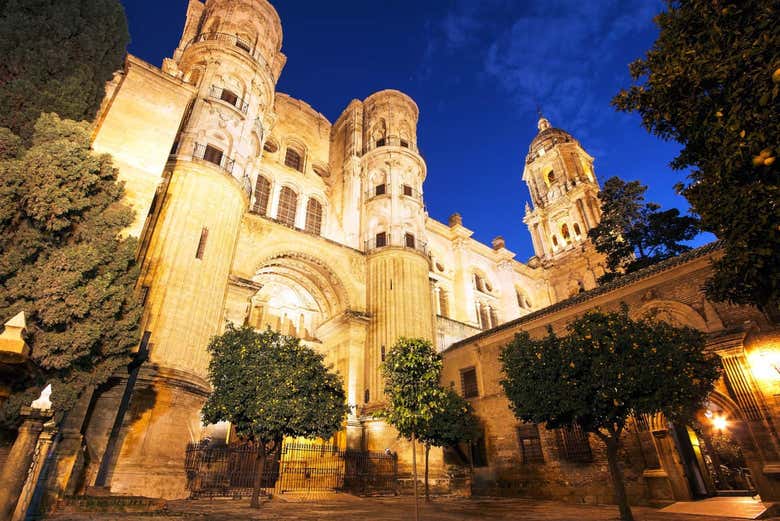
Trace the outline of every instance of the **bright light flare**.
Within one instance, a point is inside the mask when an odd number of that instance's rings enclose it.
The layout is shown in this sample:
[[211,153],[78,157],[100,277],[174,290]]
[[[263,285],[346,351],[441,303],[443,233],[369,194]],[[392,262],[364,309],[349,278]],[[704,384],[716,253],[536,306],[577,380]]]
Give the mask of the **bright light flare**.
[[728,426],[728,422],[725,416],[717,416],[712,419],[714,429],[720,431],[724,431]]

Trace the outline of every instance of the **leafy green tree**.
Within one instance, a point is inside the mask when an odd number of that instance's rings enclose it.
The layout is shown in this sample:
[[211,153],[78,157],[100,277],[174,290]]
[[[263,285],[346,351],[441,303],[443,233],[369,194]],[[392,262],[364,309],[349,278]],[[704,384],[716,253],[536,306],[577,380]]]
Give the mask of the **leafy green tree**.
[[342,427],[348,408],[341,378],[324,366],[324,356],[301,344],[300,339],[283,335],[270,329],[260,333],[247,326],[239,328],[229,324],[224,334],[213,337],[208,347],[210,354],[209,377],[213,390],[203,409],[203,421],[207,423],[230,422],[237,435],[243,439],[255,442],[258,448],[256,470],[251,505],[256,508],[260,506],[259,497],[266,457],[279,449],[284,437],[329,438]]
[[428,340],[417,338],[402,338],[392,347],[381,367],[385,380],[385,393],[387,397],[387,406],[383,413],[384,418],[397,429],[400,435],[411,441],[412,447],[412,463],[415,503],[415,519],[419,518],[418,494],[417,487],[416,443],[436,414],[443,412],[442,406],[446,394],[439,384],[442,365],[442,359]]
[[93,154],[90,148],[90,124],[64,120],[53,114],[45,114],[37,121],[29,149],[21,148],[20,139],[5,129],[0,129],[0,318],[7,319],[22,311],[26,312],[32,358],[39,369],[38,373],[14,382],[13,395],[0,410],[0,424],[10,429],[17,425],[19,405],[36,397],[45,383],[52,383],[54,407],[61,412],[67,411],[85,388],[102,384],[117,370],[129,363],[131,350],[138,342],[138,329],[141,307],[133,292],[138,276],[135,258],[136,240],[120,237],[120,232],[132,222],[132,211],[122,203],[123,190],[109,156]]
[[547,336],[541,339],[532,339],[527,332],[520,333],[504,349],[500,357],[505,375],[501,382],[515,414],[522,421],[546,424],[548,429],[579,425],[584,431],[596,435],[606,445],[609,468],[622,521],[632,520],[618,455],[622,434],[629,418],[645,414],[663,413],[671,422],[688,419],[707,397],[720,373],[717,355],[706,352],[704,336],[699,331],[689,328],[680,328],[647,319],[634,320],[629,317],[627,307],[616,312],[591,311],[569,324],[566,336],[558,336],[550,329]]
[[620,273],[629,273],[659,261],[679,254],[691,248],[681,242],[694,238],[698,232],[697,219],[689,216],[680,216],[678,209],[661,211],[659,205],[645,202],[644,195],[648,188],[637,181],[626,182],[617,177],[612,177],[605,182],[599,195],[601,202],[602,215],[600,223],[589,231],[589,236],[593,242],[597,251],[606,255],[607,273],[600,279],[600,283],[610,280]]
[[715,272],[706,289],[713,299],[755,305],[775,315],[780,307],[780,172],[776,159],[780,149],[780,64],[778,60],[780,5],[777,1],[753,0],[668,0],[666,11],[655,18],[660,30],[658,39],[645,57],[631,64],[630,69],[635,85],[619,93],[612,102],[619,110],[638,112],[646,130],[664,139],[673,139],[683,146],[671,165],[677,169],[690,170],[690,182],[682,191],[700,217],[703,229],[714,233],[723,243],[723,257],[714,263]]
[[105,83],[110,80],[114,72],[122,68],[129,36],[124,12],[119,0],[0,0],[0,93],[0,127],[8,127],[27,142],[32,135],[35,122],[42,112],[55,112],[63,118],[78,120],[92,120],[104,96]]
[[473,441],[477,437],[479,426],[470,403],[452,389],[446,389],[441,396],[441,408],[434,412],[431,418],[425,425],[418,438],[423,442],[425,450],[425,462],[424,481],[426,501],[430,501],[429,484],[429,453],[432,446],[441,447],[451,447],[461,443]]

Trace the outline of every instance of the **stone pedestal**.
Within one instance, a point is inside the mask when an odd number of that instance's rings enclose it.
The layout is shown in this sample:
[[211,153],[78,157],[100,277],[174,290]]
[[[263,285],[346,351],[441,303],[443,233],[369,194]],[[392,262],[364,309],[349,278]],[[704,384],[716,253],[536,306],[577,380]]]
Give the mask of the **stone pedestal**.
[[0,521],[8,521],[13,513],[27,478],[29,469],[33,459],[38,439],[46,423],[52,416],[50,411],[44,411],[23,407],[22,412],[23,422],[20,428],[15,442],[0,475]]

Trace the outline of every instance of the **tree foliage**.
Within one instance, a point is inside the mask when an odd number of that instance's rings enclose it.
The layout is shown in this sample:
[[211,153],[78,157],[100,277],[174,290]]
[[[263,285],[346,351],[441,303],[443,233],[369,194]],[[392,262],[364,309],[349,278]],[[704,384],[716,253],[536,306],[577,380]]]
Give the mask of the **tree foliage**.
[[600,281],[605,282],[620,273],[629,273],[659,261],[683,253],[691,248],[681,243],[695,237],[698,232],[698,221],[692,216],[681,216],[677,209],[661,211],[659,205],[645,202],[644,195],[648,188],[637,181],[626,182],[617,177],[612,177],[605,182],[599,194],[602,214],[600,223],[589,231],[589,236],[593,242],[597,251],[606,255],[607,272]]
[[385,419],[397,429],[400,435],[409,439],[422,433],[435,415],[442,412],[442,404],[445,392],[439,385],[439,381],[442,365],[442,360],[429,341],[422,339],[400,338],[388,353],[381,369],[385,379],[385,391],[388,403],[383,415]]
[[29,401],[47,381],[53,384],[53,403],[58,410],[67,411],[83,389],[104,382],[119,368],[128,363],[131,350],[138,343],[138,325],[141,307],[133,291],[139,273],[134,257],[136,240],[118,236],[132,220],[132,211],[121,202],[123,190],[109,156],[93,154],[90,149],[90,128],[88,124],[59,119],[55,114],[44,114],[36,124],[30,147],[26,149],[20,146],[21,140],[6,129],[0,129],[0,318],[6,320],[21,311],[26,313],[32,358],[40,370],[38,374],[15,382],[15,394],[0,411],[0,420],[7,427],[15,424],[20,403]]
[[55,112],[63,118],[78,120],[92,120],[103,98],[105,85],[114,72],[122,68],[129,36],[123,8],[118,0],[0,0],[0,93],[0,127],[7,127],[26,141],[32,136],[35,121],[42,112]]
[[547,428],[559,428],[577,424],[585,431],[595,434],[606,444],[615,491],[624,519],[631,519],[617,454],[621,434],[629,418],[635,415],[662,413],[671,421],[686,419],[703,403],[720,374],[717,356],[704,351],[705,342],[702,333],[690,328],[679,328],[649,319],[632,320],[625,305],[619,312],[590,311],[569,325],[565,336],[558,336],[551,329],[545,338],[532,339],[527,332],[520,333],[503,350],[501,356],[505,377],[501,382],[515,414],[522,421],[546,424]]
[[619,93],[612,102],[620,110],[638,112],[647,130],[664,139],[674,139],[682,145],[682,150],[671,166],[678,169],[691,169],[690,184],[682,190],[701,220],[703,229],[713,232],[724,242],[724,255],[715,265],[715,274],[707,285],[708,294],[715,299],[755,305],[776,314],[780,303],[780,174],[776,158],[780,150],[780,59],[779,2],[760,0],[669,0],[666,11],[656,18],[661,34],[646,56],[629,66],[635,85]]
[[[303,345],[297,337],[283,335],[270,329],[260,332],[246,326],[239,328],[229,324],[225,333],[213,338],[208,347],[210,354],[209,377],[213,390],[203,409],[203,421],[209,423],[229,421],[239,437],[256,442],[258,447],[258,469],[264,469],[266,455],[279,447],[284,437],[329,438],[341,428],[348,410],[343,384],[340,377],[324,366],[324,356]],[[257,506],[262,473],[257,470],[252,505]]]

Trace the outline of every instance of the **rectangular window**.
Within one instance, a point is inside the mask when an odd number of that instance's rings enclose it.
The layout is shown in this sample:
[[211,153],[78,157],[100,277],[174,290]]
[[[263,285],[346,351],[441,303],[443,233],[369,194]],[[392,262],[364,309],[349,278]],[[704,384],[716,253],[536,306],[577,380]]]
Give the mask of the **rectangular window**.
[[376,141],[376,147],[381,147],[385,146],[386,142],[386,138],[382,138]]
[[401,139],[400,142],[400,146],[402,147],[409,148],[409,143],[407,140]]
[[234,106],[236,106],[238,101],[238,96],[231,91],[223,88],[220,97],[220,99],[229,103]]
[[560,428],[556,432],[556,439],[560,458],[572,462],[590,462],[592,459],[592,454],[587,433],[583,431],[579,425],[575,424],[573,426]]
[[406,184],[404,185],[403,186],[403,195],[405,196],[412,197],[413,195],[413,190],[411,186]]
[[386,194],[386,185],[384,184],[380,184],[375,187],[375,196],[378,196]]
[[377,248],[386,246],[387,244],[387,236],[385,232],[381,232],[377,234],[376,233],[375,241],[375,245]]
[[202,259],[203,257],[208,237],[208,228],[204,227],[203,226],[202,230],[196,251],[196,259]]
[[246,51],[247,52],[251,52],[251,48],[249,44],[248,43],[241,40],[241,39],[237,38],[236,41],[236,46]]
[[207,145],[204,152],[203,157],[204,160],[212,163],[217,165],[221,165],[223,157],[223,151],[211,145]]
[[533,423],[527,423],[518,426],[517,431],[521,460],[522,464],[542,463],[544,460],[541,445],[538,425]]
[[464,398],[471,398],[479,396],[479,392],[478,390],[476,369],[473,367],[461,370],[460,374],[461,378],[461,382],[462,394]]
[[407,233],[405,235],[405,246],[408,248],[415,248],[415,237],[413,234]]

